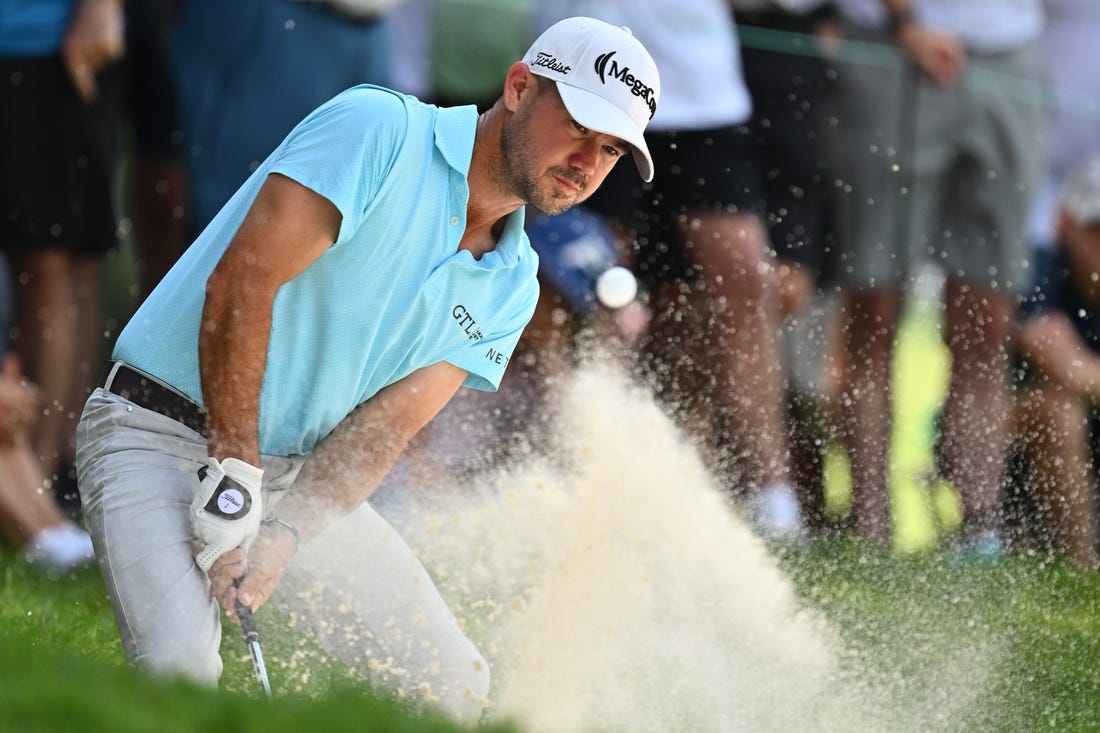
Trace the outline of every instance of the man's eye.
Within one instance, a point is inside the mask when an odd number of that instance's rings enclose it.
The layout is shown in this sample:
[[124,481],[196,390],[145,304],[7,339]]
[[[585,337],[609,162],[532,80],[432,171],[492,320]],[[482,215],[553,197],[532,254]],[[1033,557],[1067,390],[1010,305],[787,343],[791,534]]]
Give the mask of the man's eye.
[[605,146],[605,153],[611,157],[615,158],[619,157],[624,154],[624,151],[616,147],[612,146]]
[[585,134],[589,131],[586,127],[577,122],[578,121],[573,120],[572,123],[576,131],[582,134]]

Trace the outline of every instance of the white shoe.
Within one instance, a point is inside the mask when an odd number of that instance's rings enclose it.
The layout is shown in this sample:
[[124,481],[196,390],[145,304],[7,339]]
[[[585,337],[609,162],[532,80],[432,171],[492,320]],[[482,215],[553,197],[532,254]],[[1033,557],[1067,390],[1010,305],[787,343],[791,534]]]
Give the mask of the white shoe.
[[752,522],[758,534],[769,539],[789,539],[802,534],[803,526],[800,505],[792,487],[784,483],[775,483],[762,488],[749,502]]
[[91,565],[95,559],[91,538],[87,532],[70,521],[43,529],[30,538],[23,553],[23,557],[28,563],[48,572],[62,573]]

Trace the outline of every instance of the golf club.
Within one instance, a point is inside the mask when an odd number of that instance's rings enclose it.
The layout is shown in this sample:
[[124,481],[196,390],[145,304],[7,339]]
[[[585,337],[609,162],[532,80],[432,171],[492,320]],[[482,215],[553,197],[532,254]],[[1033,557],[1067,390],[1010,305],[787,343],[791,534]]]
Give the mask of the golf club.
[[236,609],[245,641],[250,653],[253,664],[255,674],[267,697],[271,699],[272,695],[269,681],[259,641],[259,636],[254,616],[251,608],[238,601]]

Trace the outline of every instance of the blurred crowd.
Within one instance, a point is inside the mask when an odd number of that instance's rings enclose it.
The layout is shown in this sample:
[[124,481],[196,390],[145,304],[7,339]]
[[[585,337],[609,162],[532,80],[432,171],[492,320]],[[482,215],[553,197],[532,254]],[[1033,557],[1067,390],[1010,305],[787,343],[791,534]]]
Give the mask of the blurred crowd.
[[[655,395],[697,447],[733,503],[762,536],[782,541],[844,531],[875,547],[892,543],[892,375],[899,324],[915,285],[933,282],[951,367],[943,409],[929,438],[934,464],[923,482],[949,487],[961,504],[961,526],[942,541],[949,552],[991,561],[1017,546],[1039,546],[1092,570],[1098,566],[1097,481],[1100,435],[1100,5],[1091,0],[567,0],[126,0],[0,0],[0,306],[0,348],[0,531],[25,558],[50,570],[66,570],[91,561],[72,470],[76,424],[89,391],[103,378],[115,322],[129,313],[105,313],[105,302],[133,309],[247,177],[305,114],[347,87],[367,83],[390,87],[439,105],[492,105],[508,68],[544,27],[564,17],[584,14],[629,27],[653,55],[661,74],[660,102],[646,134],[657,174],[645,184],[624,163],[583,207],[551,219],[529,212],[528,233],[540,257],[541,299],[498,394],[462,393],[419,438],[399,470],[470,475],[534,450],[547,450],[555,397],[580,361],[596,351],[618,361]],[[823,468],[829,451],[841,451],[850,467],[850,509],[840,518],[825,509]],[[619,264],[637,277],[638,296],[625,305],[598,297],[598,276]],[[103,276],[122,251],[134,259],[133,283]]]

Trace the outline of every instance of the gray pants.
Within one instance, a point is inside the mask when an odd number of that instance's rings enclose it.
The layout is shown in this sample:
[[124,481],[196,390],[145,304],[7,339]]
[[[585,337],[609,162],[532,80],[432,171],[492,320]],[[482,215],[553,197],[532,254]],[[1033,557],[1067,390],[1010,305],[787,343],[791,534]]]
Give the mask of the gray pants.
[[[136,405],[116,395],[97,388],[87,402],[77,432],[77,470],[85,516],[118,624],[126,658],[158,673],[185,675],[200,682],[216,684],[222,670],[220,610],[209,590],[208,577],[195,565],[189,508],[198,485],[197,471],[207,458],[206,439],[179,422]],[[404,674],[376,679],[382,686],[411,697],[425,697],[426,686],[435,705],[461,718],[476,718],[489,691],[488,664],[461,631],[453,615],[413,553],[384,519],[364,504],[347,519],[356,521],[358,553],[366,576],[386,579],[386,591],[355,614],[364,631],[360,636],[373,647],[363,654],[366,659],[382,659],[402,667]],[[305,458],[264,456],[263,506],[269,511],[292,485]],[[286,582],[316,582],[316,576],[292,564]],[[330,564],[349,558],[347,553],[325,552]]]

